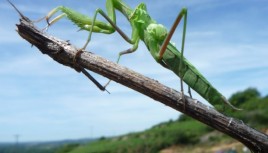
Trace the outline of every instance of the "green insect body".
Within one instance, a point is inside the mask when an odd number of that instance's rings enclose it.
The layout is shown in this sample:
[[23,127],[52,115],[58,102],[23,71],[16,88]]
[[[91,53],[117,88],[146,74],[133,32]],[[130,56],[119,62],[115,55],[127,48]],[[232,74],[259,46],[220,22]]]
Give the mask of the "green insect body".
[[[147,29],[143,34],[145,35],[140,37],[145,39],[144,41],[148,49],[157,62],[158,62],[164,67],[169,69],[174,72],[177,76],[182,77],[183,81],[187,84],[204,98],[214,106],[224,103],[230,106],[234,109],[237,109],[227,101],[225,97],[212,86],[205,78],[187,59],[183,58],[182,63],[181,62],[181,53],[170,43],[169,43],[161,61],[159,61],[159,52],[161,47],[164,40],[167,35],[167,31],[165,27],[160,24],[155,23],[155,21],[151,20],[149,15],[146,10],[145,4],[141,4],[137,7],[136,11],[141,13],[137,14],[137,18],[135,18],[136,22],[141,23],[142,29]],[[140,18],[146,18],[147,23],[140,21],[145,21]],[[182,64],[182,66],[179,65]]]
[[[105,15],[103,11],[99,9],[96,12],[94,17],[90,18],[63,6],[58,7],[49,13],[48,17],[50,17],[54,14],[59,10],[63,12],[63,14],[55,18],[51,23],[53,23],[61,18],[65,16],[83,30],[91,31],[86,45],[89,42],[92,32],[96,32],[110,34],[116,31],[118,31],[121,36],[131,44],[134,46],[126,51],[120,53],[118,60],[119,61],[121,55],[134,52],[138,47],[139,40],[142,40],[144,42],[151,54],[158,63],[174,72],[178,76],[187,84],[194,90],[198,93],[210,103],[214,106],[224,103],[228,105],[235,110],[240,110],[231,104],[230,104],[224,96],[214,88],[200,72],[187,60],[183,56],[184,39],[186,26],[186,21],[184,21],[184,26],[182,48],[181,52],[173,45],[170,42],[166,43],[166,47],[162,47],[169,35],[169,34],[166,28],[163,25],[155,23],[157,22],[151,18],[147,11],[146,6],[144,3],[139,4],[134,10],[130,8],[120,0],[107,0],[106,3],[107,14],[106,18],[109,23],[101,22],[103,21],[96,20],[96,15],[99,13],[105,17]],[[132,34],[131,39],[126,37],[120,30],[116,25],[115,10],[117,10],[123,14],[129,21],[132,28]],[[187,9],[183,8],[178,19],[182,18],[182,15],[187,13]],[[176,26],[170,30],[174,33]],[[164,48],[163,52],[160,50]]]
[[210,103],[214,106],[218,106],[224,103],[228,105],[234,109],[236,109],[235,107],[231,105],[221,93],[217,91],[193,65],[187,60],[184,57],[183,61],[181,70],[180,68],[180,64],[181,56],[177,49],[173,46],[169,45],[163,57],[163,60],[170,70],[172,70],[178,77],[182,76],[183,81],[187,84]]

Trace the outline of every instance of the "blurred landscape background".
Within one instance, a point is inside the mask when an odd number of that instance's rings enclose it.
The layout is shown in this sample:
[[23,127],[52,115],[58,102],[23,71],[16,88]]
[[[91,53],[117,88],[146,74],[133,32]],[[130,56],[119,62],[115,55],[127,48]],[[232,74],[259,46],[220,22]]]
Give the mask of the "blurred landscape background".
[[[158,152],[165,153],[179,153],[183,152],[192,153],[248,153],[250,152],[244,145],[232,138],[184,115],[181,115],[178,119],[166,121],[153,126],[145,131],[135,132],[117,136],[109,137],[90,138],[84,139],[49,142],[35,142],[21,143],[17,142],[13,143],[0,143],[0,153],[13,153],[17,152],[24,153],[126,153],[124,152],[133,153],[141,152],[146,153],[154,153]],[[249,88],[247,89],[233,94],[229,99],[232,103],[239,107],[244,109],[244,111],[225,111],[224,113],[239,119],[246,124],[263,132],[268,132],[268,108],[266,107],[268,104],[268,95],[262,97],[256,88]]]

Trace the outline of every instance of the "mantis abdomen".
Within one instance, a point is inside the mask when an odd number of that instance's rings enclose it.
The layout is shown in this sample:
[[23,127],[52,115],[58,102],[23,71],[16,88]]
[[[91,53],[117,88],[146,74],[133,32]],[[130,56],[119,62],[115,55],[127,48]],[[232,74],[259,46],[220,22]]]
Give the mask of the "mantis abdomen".
[[181,57],[180,53],[175,47],[170,44],[171,45],[168,45],[167,49],[164,54],[163,59],[164,62],[170,70],[171,70],[178,76],[182,78],[185,83],[199,94],[210,103],[214,106],[216,106],[222,104],[222,102],[228,105],[234,109],[236,110],[240,110],[232,105],[224,96],[217,91],[193,65],[184,58],[182,62],[182,66],[180,66],[181,62]]

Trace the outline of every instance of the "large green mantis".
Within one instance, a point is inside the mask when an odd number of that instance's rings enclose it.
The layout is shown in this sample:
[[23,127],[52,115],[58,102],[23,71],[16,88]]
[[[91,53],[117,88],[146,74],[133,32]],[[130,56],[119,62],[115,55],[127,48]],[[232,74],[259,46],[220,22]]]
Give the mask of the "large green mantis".
[[[144,3],[139,4],[135,9],[132,9],[121,0],[107,0],[106,3],[107,15],[102,9],[97,9],[93,17],[92,18],[81,14],[69,8],[62,6],[57,7],[48,13],[46,19],[48,24],[47,28],[60,19],[66,17],[79,27],[82,30],[89,31],[89,36],[84,46],[77,52],[81,52],[89,43],[93,32],[99,33],[110,34],[116,31],[129,43],[133,45],[131,48],[124,51],[120,52],[117,61],[118,63],[121,56],[136,51],[140,40],[144,42],[154,59],[164,67],[174,72],[180,79],[181,84],[182,100],[184,101],[183,81],[189,86],[188,91],[191,96],[190,87],[194,90],[214,106],[219,105],[226,104],[235,110],[240,110],[231,104],[221,93],[217,91],[197,69],[183,56],[186,32],[187,16],[187,8],[182,8],[169,32],[167,30],[163,25],[156,23],[156,21],[151,18],[147,11],[146,6]],[[128,37],[116,24],[116,19],[115,10],[121,12],[127,19],[129,21],[132,28],[132,36]],[[182,18],[184,20],[182,38],[181,53],[178,49],[169,42]],[[102,15],[108,22],[108,23],[100,21],[96,19],[98,14]],[[52,16],[59,11],[63,13],[49,21]],[[104,86],[106,87],[110,81]]]

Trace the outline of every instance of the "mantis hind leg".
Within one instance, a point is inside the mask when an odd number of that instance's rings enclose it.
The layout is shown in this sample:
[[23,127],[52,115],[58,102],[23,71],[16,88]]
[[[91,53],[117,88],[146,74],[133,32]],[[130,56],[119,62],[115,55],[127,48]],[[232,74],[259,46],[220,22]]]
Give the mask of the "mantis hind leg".
[[[183,8],[177,17],[170,31],[164,41],[160,50],[159,55],[159,57],[161,60],[166,50],[171,38],[173,35],[176,29],[182,18],[184,19],[183,30],[182,39],[181,52],[181,56],[179,68],[181,72],[180,72],[179,76],[180,75],[181,92],[182,94],[182,101],[185,103],[185,100],[183,86],[183,68],[183,64],[184,56],[183,58],[184,48],[185,38],[186,34],[187,16],[187,9],[185,8]],[[185,104],[184,105],[184,111],[185,109]]]

